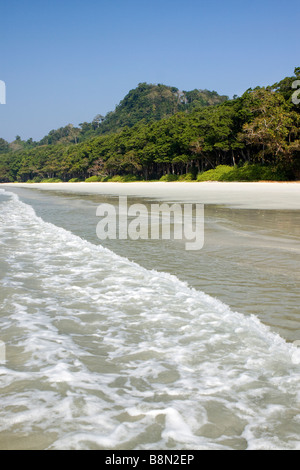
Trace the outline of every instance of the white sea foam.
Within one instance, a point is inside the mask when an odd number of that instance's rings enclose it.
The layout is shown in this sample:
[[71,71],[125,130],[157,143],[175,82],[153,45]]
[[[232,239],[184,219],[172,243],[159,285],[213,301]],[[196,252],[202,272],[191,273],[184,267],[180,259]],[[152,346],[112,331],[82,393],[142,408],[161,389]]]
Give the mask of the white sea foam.
[[118,449],[159,449],[298,448],[300,407],[299,400],[299,364],[292,360],[298,350],[273,333],[254,316],[244,316],[215,299],[190,287],[171,275],[148,270],[100,246],[96,246],[37,217],[33,209],[11,194],[2,202],[0,215],[1,259],[7,268],[1,272],[1,339],[6,345],[6,363],[0,366],[1,401],[0,432],[10,436],[10,445],[14,448],[14,436],[26,436],[30,448],[71,449],[99,448]]

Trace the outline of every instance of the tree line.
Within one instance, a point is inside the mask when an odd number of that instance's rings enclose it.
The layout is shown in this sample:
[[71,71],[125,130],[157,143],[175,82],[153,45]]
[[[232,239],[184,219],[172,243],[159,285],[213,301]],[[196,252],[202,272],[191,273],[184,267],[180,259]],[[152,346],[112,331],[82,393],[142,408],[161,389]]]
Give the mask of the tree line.
[[[144,120],[142,112],[143,106],[135,108],[133,121],[129,119],[132,106],[130,93],[126,98],[127,102],[121,106],[122,122],[108,132],[91,133],[81,142],[78,137],[73,142],[59,141],[32,146],[30,142],[23,148],[10,149],[0,138],[0,182],[18,181],[23,182],[57,178],[63,181],[92,179],[102,181],[117,176],[129,176],[133,179],[157,179],[169,175],[174,177],[188,175],[195,179],[197,175],[222,165],[240,167],[245,164],[258,164],[262,167],[271,166],[275,168],[287,179],[300,178],[300,105],[294,104],[291,98],[294,91],[292,85],[294,81],[300,78],[300,66],[294,70],[295,75],[284,79],[280,82],[268,87],[259,87],[247,90],[242,96],[231,99],[221,99],[218,103],[205,106],[190,106],[165,117],[160,116],[156,119]],[[184,104],[188,99],[188,95],[182,96],[174,89],[178,101]],[[93,124],[95,132],[106,122],[100,115],[97,124]],[[128,111],[127,122],[125,109]],[[164,88],[161,92],[168,93]]]

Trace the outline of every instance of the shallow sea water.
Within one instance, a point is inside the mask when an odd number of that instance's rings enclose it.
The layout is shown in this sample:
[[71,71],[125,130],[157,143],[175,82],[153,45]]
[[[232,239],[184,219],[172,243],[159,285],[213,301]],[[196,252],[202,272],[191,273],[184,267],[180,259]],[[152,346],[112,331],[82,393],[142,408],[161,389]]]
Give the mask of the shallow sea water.
[[0,365],[1,408],[0,413],[0,448],[86,449],[299,449],[300,413],[299,376],[300,366],[299,349],[292,343],[300,339],[299,328],[299,211],[233,209],[220,206],[205,206],[205,245],[199,252],[187,252],[182,241],[166,240],[99,240],[96,235],[96,208],[101,202],[118,203],[117,198],[44,192],[9,188],[10,192],[0,193],[0,319],[1,323],[0,340],[6,344],[6,362]]

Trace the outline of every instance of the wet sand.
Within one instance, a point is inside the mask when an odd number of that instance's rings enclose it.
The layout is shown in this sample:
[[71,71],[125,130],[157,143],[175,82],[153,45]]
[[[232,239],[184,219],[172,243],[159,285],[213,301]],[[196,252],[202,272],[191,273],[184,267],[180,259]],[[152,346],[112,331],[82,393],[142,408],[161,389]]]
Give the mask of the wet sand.
[[33,184],[21,183],[13,183],[2,185],[8,187],[14,187],[35,188],[40,190],[55,191],[60,191],[77,194],[118,195],[149,198],[172,201],[225,205],[233,208],[258,209],[300,210],[300,184],[296,182],[226,182],[205,182],[201,183],[193,182],[174,182],[170,183],[164,182],[102,183],[86,183],[37,183]]

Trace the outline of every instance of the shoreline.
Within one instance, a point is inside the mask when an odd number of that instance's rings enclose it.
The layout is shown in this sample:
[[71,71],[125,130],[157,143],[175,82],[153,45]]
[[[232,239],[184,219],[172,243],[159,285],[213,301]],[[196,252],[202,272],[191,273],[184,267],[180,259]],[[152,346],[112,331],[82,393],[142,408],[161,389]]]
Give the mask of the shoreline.
[[110,196],[121,196],[136,197],[173,202],[224,205],[234,208],[251,209],[300,210],[300,182],[267,182],[263,181],[257,182],[217,182],[213,181],[203,182],[146,182],[99,182],[91,183],[81,182],[71,183],[67,182],[57,183],[1,183],[0,187],[7,188],[19,188],[61,192],[89,195]]

